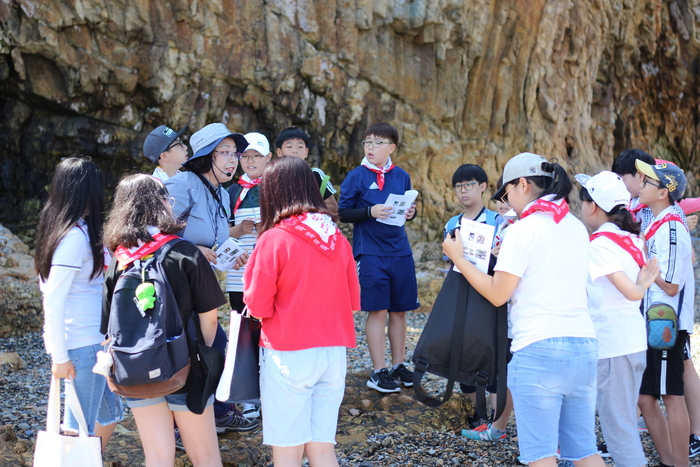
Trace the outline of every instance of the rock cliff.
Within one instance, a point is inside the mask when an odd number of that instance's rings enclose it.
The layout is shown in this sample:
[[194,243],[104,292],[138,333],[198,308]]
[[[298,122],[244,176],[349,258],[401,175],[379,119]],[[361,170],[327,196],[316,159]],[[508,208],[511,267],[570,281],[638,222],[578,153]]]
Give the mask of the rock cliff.
[[211,122],[222,121],[235,131],[261,131],[271,138],[284,127],[295,123],[310,133],[316,145],[310,159],[328,171],[336,183],[361,159],[360,142],[365,125],[383,119],[398,126],[402,141],[396,161],[408,170],[422,194],[419,203],[420,220],[410,225],[412,240],[435,241],[445,218],[457,208],[449,187],[452,171],[463,162],[479,163],[487,169],[493,183],[506,160],[523,149],[558,158],[571,171],[593,172],[609,166],[614,154],[633,145],[678,163],[689,172],[691,190],[696,190],[698,130],[698,51],[700,44],[700,0],[233,0],[42,0],[3,0],[0,11],[0,222],[29,236],[50,176],[60,158],[75,152],[91,155],[105,170],[112,186],[124,171],[149,169],[140,152],[144,136],[161,122],[178,128],[188,123],[192,132]]

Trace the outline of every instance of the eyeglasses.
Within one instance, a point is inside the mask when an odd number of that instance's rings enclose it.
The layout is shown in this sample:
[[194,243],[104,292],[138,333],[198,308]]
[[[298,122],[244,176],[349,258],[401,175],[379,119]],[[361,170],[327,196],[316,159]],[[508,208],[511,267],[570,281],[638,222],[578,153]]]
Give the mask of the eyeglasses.
[[267,157],[260,154],[251,154],[247,155],[244,154],[240,155],[240,160],[244,160],[256,162],[260,161],[262,158]]
[[500,199],[501,202],[505,204],[509,204],[508,198],[508,194],[511,189],[516,185],[514,184],[513,184],[509,187],[511,188],[508,188]]
[[214,153],[217,154],[226,159],[230,159],[235,157],[238,161],[241,157],[241,153],[236,152],[232,151],[216,151],[215,149]]
[[642,182],[642,188],[643,188],[648,184],[649,184],[659,189],[665,189],[665,187],[660,185],[654,184],[656,183],[651,182],[649,178],[645,177]]
[[464,183],[459,183],[454,185],[453,187],[455,191],[456,192],[467,191],[467,192],[472,190],[472,189],[480,183],[477,182],[468,182]]
[[163,199],[167,201],[171,207],[172,208],[174,208],[176,201],[174,197],[172,196],[164,196],[164,198]]
[[366,140],[362,140],[361,143],[364,147],[380,148],[382,144],[386,144],[388,145],[393,144],[392,142],[382,141]]
[[184,149],[187,150],[187,147],[185,143],[183,142],[178,138],[166,148],[166,151],[168,151],[175,147],[180,146]]

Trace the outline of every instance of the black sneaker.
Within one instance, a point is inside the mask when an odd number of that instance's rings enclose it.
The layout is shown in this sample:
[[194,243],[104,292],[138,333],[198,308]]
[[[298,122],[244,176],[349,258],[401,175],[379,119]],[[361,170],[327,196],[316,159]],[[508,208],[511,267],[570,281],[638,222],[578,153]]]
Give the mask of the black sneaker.
[[691,458],[696,457],[699,453],[700,455],[700,437],[694,434],[691,434],[689,440],[689,458]]
[[256,419],[246,419],[238,410],[232,409],[224,416],[220,418],[215,418],[216,430],[217,433],[223,433],[227,431],[241,432],[245,432],[253,430],[259,426],[260,422]]
[[407,369],[404,364],[400,364],[396,369],[392,369],[389,374],[398,384],[402,384],[406,387],[413,387],[413,372]]
[[366,384],[369,387],[383,393],[401,392],[401,389],[390,375],[387,368],[383,368],[383,369],[373,372]]
[[604,442],[597,445],[597,448],[599,452],[599,455],[603,458],[611,458],[611,457],[610,453],[609,453],[605,442]]

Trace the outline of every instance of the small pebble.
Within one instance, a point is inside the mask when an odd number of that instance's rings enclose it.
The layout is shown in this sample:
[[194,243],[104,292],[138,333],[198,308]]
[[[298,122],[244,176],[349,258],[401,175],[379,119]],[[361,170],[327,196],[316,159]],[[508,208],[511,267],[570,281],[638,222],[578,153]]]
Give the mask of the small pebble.
[[359,410],[355,408],[351,408],[350,410],[349,408],[349,412],[352,416],[356,416],[355,417],[360,415],[360,411]]

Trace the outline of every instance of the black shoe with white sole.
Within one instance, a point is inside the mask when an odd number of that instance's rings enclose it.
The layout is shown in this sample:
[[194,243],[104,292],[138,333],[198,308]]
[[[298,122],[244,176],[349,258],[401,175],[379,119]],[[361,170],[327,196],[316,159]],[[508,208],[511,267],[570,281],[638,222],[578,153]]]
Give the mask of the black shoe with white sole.
[[383,369],[373,372],[366,384],[369,387],[383,393],[387,393],[400,392],[401,390],[393,378],[391,377],[387,368],[383,368]]
[[407,369],[404,364],[400,364],[396,369],[392,369],[389,374],[398,384],[402,384],[406,387],[413,387],[413,372]]

